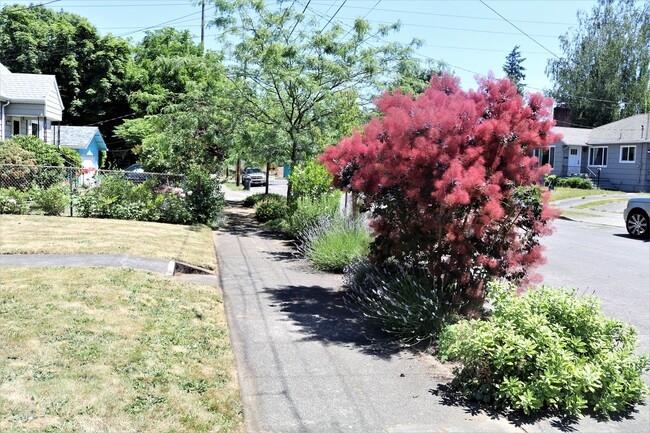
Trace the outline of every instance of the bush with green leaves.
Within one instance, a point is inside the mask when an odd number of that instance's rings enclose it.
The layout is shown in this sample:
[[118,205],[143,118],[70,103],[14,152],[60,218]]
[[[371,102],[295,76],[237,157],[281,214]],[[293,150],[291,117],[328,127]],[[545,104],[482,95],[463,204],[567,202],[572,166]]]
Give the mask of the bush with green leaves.
[[278,200],[273,199],[269,200],[263,200],[258,202],[255,206],[255,217],[258,221],[263,222],[267,222],[273,220],[282,219],[286,217],[289,209],[284,200]]
[[78,199],[76,207],[78,214],[83,217],[105,218],[165,222],[179,224],[188,224],[193,222],[193,217],[187,207],[181,188],[174,188],[167,186],[156,186],[153,180],[148,180],[140,184],[132,182],[121,176],[107,175],[101,177],[98,184],[82,193]]
[[557,178],[556,187],[565,187],[579,189],[593,189],[593,183],[588,179],[580,177],[568,177],[566,178]]
[[64,184],[55,184],[47,188],[37,188],[33,190],[34,203],[41,209],[45,215],[56,216],[61,215],[70,204],[70,191],[68,186]]
[[30,198],[30,192],[24,192],[12,187],[8,188],[0,188],[0,214],[14,214],[23,215],[28,213],[30,208],[29,204]]
[[277,201],[286,202],[286,197],[279,194],[269,193],[270,194],[261,193],[258,193],[247,196],[242,202],[243,207],[255,207],[259,202],[264,201]]
[[352,264],[345,269],[346,301],[348,307],[378,325],[390,338],[407,345],[433,341],[444,327],[456,320],[459,316],[457,309],[449,300],[457,290],[454,282],[447,281],[443,278],[432,276],[430,272],[422,267],[394,264],[389,267],[381,267],[365,259]]
[[217,226],[221,215],[225,205],[225,198],[224,194],[220,189],[220,182],[216,177],[212,177],[207,173],[196,167],[192,167],[187,177],[187,193],[185,199],[186,206],[194,223],[207,224],[213,227]]
[[368,255],[371,238],[367,223],[364,218],[328,217],[321,217],[318,222],[301,233],[299,250],[305,257],[309,259],[316,268],[324,271],[340,273],[350,264]]
[[443,360],[458,360],[462,365],[455,370],[456,383],[467,397],[492,404],[499,409],[518,411],[528,414],[540,411],[546,411],[575,415],[591,411],[607,416],[625,410],[644,399],[649,391],[643,380],[643,373],[648,371],[648,354],[636,354],[637,339],[634,327],[622,321],[605,317],[596,296],[577,296],[576,292],[546,287],[528,291],[519,297],[513,288],[501,283],[489,283],[488,292],[494,310],[486,320],[464,320],[445,328],[440,337],[440,355]]
[[323,195],[330,193],[333,189],[333,177],[324,165],[316,161],[310,161],[295,168],[289,176],[289,180],[291,187],[290,208],[295,209],[298,200],[302,198],[307,198],[316,201]]
[[296,202],[295,209],[287,219],[287,231],[293,238],[301,238],[303,233],[317,223],[319,219],[323,217],[334,218],[339,214],[341,192],[335,191],[329,194],[325,194],[315,199],[308,197],[300,197]]
[[81,157],[75,150],[64,147],[59,148],[55,145],[46,143],[37,137],[32,135],[20,136],[13,137],[7,141],[17,145],[25,150],[33,153],[36,165],[64,167],[62,166],[75,167],[81,166]]

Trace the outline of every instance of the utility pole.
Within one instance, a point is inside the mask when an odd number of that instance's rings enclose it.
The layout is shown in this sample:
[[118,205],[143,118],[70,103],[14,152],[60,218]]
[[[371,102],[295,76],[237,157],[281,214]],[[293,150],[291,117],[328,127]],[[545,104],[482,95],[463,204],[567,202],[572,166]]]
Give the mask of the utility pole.
[[205,34],[205,0],[201,0],[201,45],[202,55],[204,54],[204,50],[205,44],[204,40]]

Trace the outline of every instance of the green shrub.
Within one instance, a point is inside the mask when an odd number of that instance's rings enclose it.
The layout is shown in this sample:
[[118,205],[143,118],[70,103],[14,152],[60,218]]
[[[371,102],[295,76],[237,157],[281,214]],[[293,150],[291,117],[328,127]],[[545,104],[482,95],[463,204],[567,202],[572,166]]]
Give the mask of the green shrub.
[[295,209],[297,202],[300,198],[306,198],[314,201],[318,200],[321,196],[330,192],[333,190],[333,177],[328,171],[324,165],[315,161],[311,161],[296,167],[289,176],[289,180],[291,187],[290,208]]
[[101,177],[98,184],[82,193],[78,199],[76,207],[79,215],[85,217],[120,219],[174,223],[175,224],[189,224],[194,221],[194,217],[187,205],[182,189],[169,186],[156,186],[152,179],[139,184],[132,182],[121,176],[106,175]]
[[29,207],[30,192],[24,192],[12,187],[10,188],[4,188],[0,189],[0,214],[19,214],[21,215],[29,213]]
[[221,214],[225,206],[225,199],[224,194],[220,189],[220,181],[197,167],[192,167],[187,177],[187,194],[185,198],[187,208],[190,214],[193,223],[207,224],[213,227],[218,226]]
[[61,184],[55,184],[47,188],[38,188],[34,190],[34,203],[43,211],[45,215],[58,216],[63,213],[70,202],[70,192],[68,186]]
[[261,222],[265,222],[282,218],[285,218],[288,212],[288,208],[285,202],[272,199],[273,200],[263,200],[257,203],[255,207],[255,218]]
[[569,177],[565,178],[558,178],[556,184],[557,187],[566,187],[578,189],[593,189],[593,185],[589,179],[578,177]]
[[267,194],[261,193],[257,193],[246,197],[242,202],[242,205],[246,207],[255,207],[259,202],[264,201],[279,201],[286,202],[286,197],[279,194],[272,194],[274,193]]
[[339,212],[341,194],[338,190],[330,194],[326,194],[316,199],[308,197],[301,197],[297,200],[295,209],[291,215],[287,218],[287,230],[289,234],[295,238],[301,238],[303,233],[308,229],[316,224],[319,219],[323,217],[334,218]]
[[311,261],[316,268],[328,272],[343,272],[344,268],[354,262],[367,256],[371,239],[369,231],[365,220],[358,218],[353,219],[340,217],[334,218],[323,217],[301,235],[302,243],[299,247],[300,252]]
[[577,415],[588,409],[606,416],[627,409],[644,398],[648,391],[641,375],[648,370],[648,355],[635,355],[637,340],[634,327],[622,321],[604,317],[598,299],[593,296],[578,297],[575,292],[545,287],[517,296],[513,289],[503,284],[493,283],[487,286],[494,310],[487,320],[464,320],[445,329],[439,338],[441,359],[458,359],[463,365],[455,371],[457,384],[467,397],[494,404],[497,408],[522,411],[526,414],[542,410],[547,410]]
[[347,288],[346,297],[347,305],[353,310],[374,322],[392,338],[404,344],[414,344],[424,341],[432,341],[444,327],[458,318],[458,312],[448,300],[457,290],[454,283],[448,283],[441,278],[432,276],[430,272],[421,267],[394,265],[388,269],[377,266],[365,259],[352,264],[345,269],[345,280]]
[[79,167],[81,164],[81,157],[75,150],[63,147],[59,149],[54,145],[46,143],[37,137],[32,135],[14,136],[8,141],[19,146],[25,150],[33,153],[36,164],[46,166],[56,166],[60,167],[65,166]]

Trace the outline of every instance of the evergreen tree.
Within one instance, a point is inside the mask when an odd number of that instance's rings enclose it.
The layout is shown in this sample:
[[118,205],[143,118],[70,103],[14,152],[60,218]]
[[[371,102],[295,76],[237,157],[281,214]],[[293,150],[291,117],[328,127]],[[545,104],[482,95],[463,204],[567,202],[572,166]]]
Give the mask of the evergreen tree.
[[523,72],[527,69],[522,66],[522,64],[526,59],[521,57],[521,54],[519,50],[520,46],[516,45],[506,58],[506,62],[503,66],[503,70],[506,74],[513,82],[517,87],[520,94],[523,94],[524,85],[523,81],[526,76]]

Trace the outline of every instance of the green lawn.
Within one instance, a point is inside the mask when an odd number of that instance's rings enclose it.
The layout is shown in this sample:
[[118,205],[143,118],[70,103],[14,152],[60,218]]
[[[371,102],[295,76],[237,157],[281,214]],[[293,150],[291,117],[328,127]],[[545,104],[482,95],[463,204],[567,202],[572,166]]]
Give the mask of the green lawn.
[[73,268],[3,268],[0,279],[0,432],[53,432],[66,431],[129,432],[183,432],[240,431],[243,418],[230,342],[220,292],[214,287],[178,282],[169,278],[132,270]]
[[102,219],[61,217],[26,215],[0,215],[0,254],[23,254],[27,253],[60,254],[123,254],[181,261],[210,269],[215,269],[216,263],[211,231],[207,226],[187,226],[148,222]]
[[623,194],[619,191],[613,191],[597,189],[588,190],[571,188],[558,187],[551,191],[551,201],[556,201],[571,198],[584,198],[592,196],[596,196],[618,194]]

